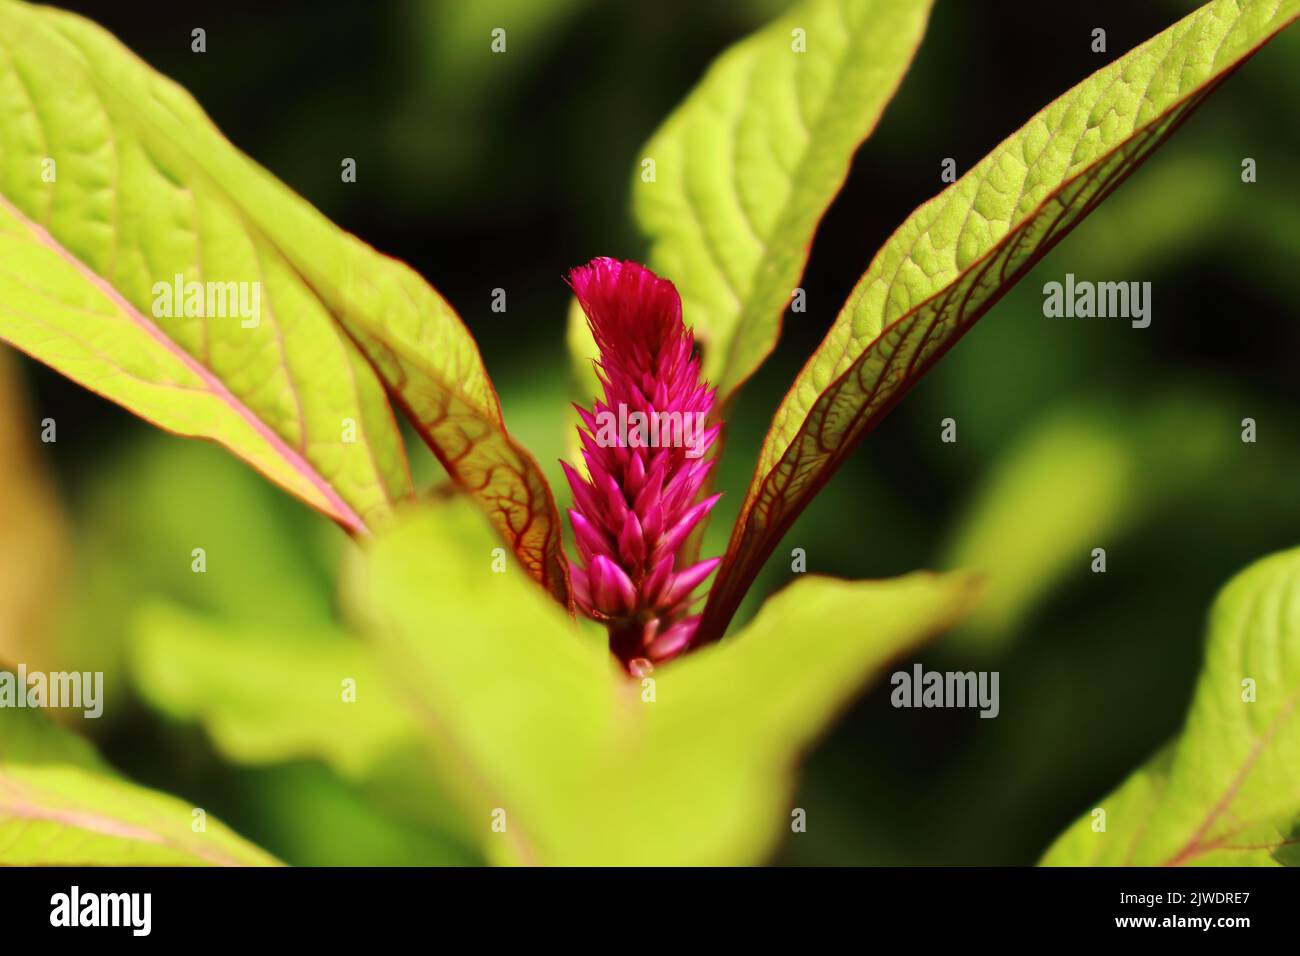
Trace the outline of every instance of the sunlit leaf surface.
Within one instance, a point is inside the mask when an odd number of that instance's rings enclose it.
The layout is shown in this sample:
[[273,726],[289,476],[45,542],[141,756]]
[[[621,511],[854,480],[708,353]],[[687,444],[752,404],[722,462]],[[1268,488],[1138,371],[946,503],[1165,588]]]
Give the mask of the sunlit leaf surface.
[[1044,109],[948,189],[916,210],[878,252],[826,337],[797,378],[775,416],[705,613],[701,639],[721,637],[755,574],[797,516],[857,444],[941,355],[1055,244],[1137,167],[1229,74],[1300,14],[1300,0],[1216,0],[1097,72]]

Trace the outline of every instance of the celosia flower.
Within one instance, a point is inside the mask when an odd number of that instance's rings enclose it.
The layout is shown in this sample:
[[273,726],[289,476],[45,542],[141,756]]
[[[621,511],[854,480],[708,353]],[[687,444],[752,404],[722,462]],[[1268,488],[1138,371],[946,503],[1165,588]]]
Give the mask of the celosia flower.
[[576,604],[585,614],[608,625],[611,651],[632,671],[640,658],[656,663],[672,659],[690,646],[700,619],[691,615],[692,593],[720,562],[716,558],[680,568],[683,544],[720,495],[697,501],[713,461],[705,457],[721,426],[704,427],[717,393],[701,381],[693,334],[683,324],[680,298],[673,284],[636,263],[599,258],[570,272],[569,281],[587,317],[601,356],[595,365],[605,393],[590,410],[578,408],[583,427],[579,428],[589,480],[564,463],[576,506],[569,513],[581,562],[570,562]]

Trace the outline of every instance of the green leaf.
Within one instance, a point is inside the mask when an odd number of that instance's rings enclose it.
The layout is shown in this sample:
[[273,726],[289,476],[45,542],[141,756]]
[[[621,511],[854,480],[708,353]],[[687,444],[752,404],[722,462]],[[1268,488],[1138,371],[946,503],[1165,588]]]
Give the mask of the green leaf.
[[31,711],[0,708],[0,865],[111,866],[166,865],[274,865],[276,861],[207,815],[203,832],[193,830],[193,806],[176,798],[133,785],[104,768],[81,741]]
[[[752,863],[763,859],[789,825],[791,772],[800,755],[840,710],[887,662],[950,623],[969,604],[973,585],[969,576],[917,574],[889,581],[851,583],[807,576],[770,601],[738,640],[692,654],[653,673],[650,684],[629,679],[616,667],[599,629],[580,630],[520,577],[493,573],[484,552],[481,521],[463,509],[449,506],[422,511],[377,539],[350,586],[351,604],[390,656],[394,673],[420,702],[424,726],[490,860],[564,864]],[[504,811],[505,831],[491,829],[495,811]]]
[[[559,857],[579,809],[558,799],[558,792],[579,793],[578,782],[607,729],[614,668],[599,644],[578,642],[577,625],[519,575],[494,573],[484,528],[477,515],[451,502],[416,513],[377,539],[372,556],[351,584],[360,594],[352,598],[374,640],[390,656],[390,671],[401,689],[420,703],[422,731],[434,746],[437,768],[484,837],[484,854],[497,861],[532,862]],[[490,832],[491,813],[505,807],[510,821],[504,834]]]
[[[855,150],[871,134],[907,70],[924,32],[932,0],[806,0],[758,32],[727,50],[643,148],[634,180],[633,205],[636,221],[651,242],[649,265],[674,282],[682,296],[685,316],[702,346],[705,377],[715,385],[724,404],[775,347],[783,315],[800,280],[816,228],[846,176]],[[643,174],[641,158],[654,160],[654,180]]]
[[[417,273],[344,232],[233,147],[186,92],[154,72],[96,25],[63,12],[0,1],[0,137],[6,148],[0,170],[0,338],[170,431],[218,440],[275,481],[354,531],[384,519],[412,487],[405,452],[384,388],[390,388],[458,485],[480,503],[528,571],[567,605],[567,579],[559,548],[559,520],[548,486],[529,455],[506,435],[496,397],[472,338],[452,309]],[[177,274],[194,281],[260,283],[261,322],[248,329],[240,319],[152,318],[155,283],[170,283]],[[46,159],[55,161],[56,181],[45,182]]]
[[1300,548],[1265,557],[1236,576],[1219,595],[1211,611],[1205,662],[1182,733],[1119,788],[1094,806],[1105,811],[1105,831],[1093,831],[1094,809],[1066,830],[1041,861],[1049,865],[1270,865],[1294,860],[1294,848],[1300,832],[1300,639]]
[[[876,680],[891,661],[913,650],[963,616],[974,600],[977,580],[969,574],[936,575],[918,572],[881,581],[848,581],[806,575],[767,601],[734,642],[697,651],[665,671],[646,722],[648,741],[635,758],[639,779],[618,794],[639,818],[662,821],[653,832],[666,834],[663,845],[648,851],[625,841],[628,862],[653,852],[652,862],[757,863],[774,849],[781,833],[790,831],[793,767],[865,685]],[[700,789],[676,806],[660,781],[668,780],[674,790]],[[673,812],[684,818],[675,827]]]
[[[465,824],[430,765],[428,751],[415,711],[398,691],[368,645],[340,631],[310,624],[290,631],[242,622],[237,626],[160,602],[144,608],[134,619],[130,637],[130,660],[136,687],[153,707],[175,719],[200,722],[225,758],[244,765],[272,765],[317,759],[386,808],[445,833],[464,834]],[[352,695],[345,699],[345,680]]]
[[[354,531],[384,516],[410,489],[401,439],[377,378],[331,317],[327,305],[298,271],[298,258],[312,252],[304,235],[293,245],[279,243],[258,221],[308,207],[230,146],[186,93],[155,74],[96,26],[58,10],[0,3],[0,247],[0,338],[166,430],[218,441],[277,483]],[[172,284],[179,273],[187,281],[247,283],[248,305],[257,282],[260,317],[221,317],[153,316],[154,283]],[[262,206],[222,180],[260,183]],[[356,422],[357,442],[343,442],[344,421]]]
[[[150,703],[177,719],[203,719],[219,749],[234,760],[247,763],[271,763],[308,757],[323,759],[346,777],[362,776],[391,749],[410,741],[412,721],[388,689],[362,644],[345,634],[314,627],[310,633],[245,625],[230,627],[168,604],[156,603],[139,612],[131,632],[130,655],[135,680]],[[355,702],[344,701],[344,681],[354,682]]]
[[1159,145],[1221,81],[1300,14],[1300,0],[1216,0],[1100,70],[1048,106],[947,190],[917,209],[878,252],[825,339],[795,381],[775,415],[701,624],[701,639],[720,638],[757,571],[802,510],[862,438],[964,332]]

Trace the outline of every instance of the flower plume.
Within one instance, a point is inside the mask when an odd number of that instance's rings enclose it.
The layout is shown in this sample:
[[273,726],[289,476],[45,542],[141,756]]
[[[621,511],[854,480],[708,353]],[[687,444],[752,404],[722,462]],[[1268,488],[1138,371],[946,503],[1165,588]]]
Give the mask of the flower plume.
[[705,427],[716,393],[702,381],[692,332],[683,325],[680,299],[673,284],[634,262],[599,258],[570,272],[569,281],[587,318],[600,354],[596,367],[604,393],[589,410],[580,407],[582,452],[589,478],[563,463],[575,500],[570,515],[580,562],[570,562],[576,603],[585,614],[608,625],[611,650],[631,671],[641,659],[656,663],[672,659],[690,646],[700,619],[690,614],[693,592],[717,566],[719,558],[679,567],[684,541],[717,501],[717,495],[697,501],[713,461],[706,456],[721,426]]

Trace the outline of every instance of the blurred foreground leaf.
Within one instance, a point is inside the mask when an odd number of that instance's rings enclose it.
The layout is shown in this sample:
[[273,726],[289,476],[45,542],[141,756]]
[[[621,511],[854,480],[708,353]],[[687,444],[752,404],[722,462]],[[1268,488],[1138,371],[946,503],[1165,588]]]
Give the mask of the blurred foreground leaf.
[[[330,625],[338,552],[349,540],[340,530],[308,508],[284,496],[229,455],[207,443],[187,442],[146,430],[87,473],[77,476],[72,490],[78,545],[50,652],[78,670],[104,671],[107,697],[125,700],[125,646],[132,620],[140,606],[160,600],[174,602],[236,626],[311,632]],[[195,549],[203,549],[205,572],[195,573]],[[123,713],[116,707],[101,723],[115,722]]]
[[392,659],[395,674],[420,708],[424,730],[435,743],[443,772],[477,830],[483,851],[495,862],[566,864],[713,864],[758,862],[768,854],[790,822],[789,793],[797,757],[857,691],[889,661],[951,623],[968,607],[974,582],[968,576],[916,574],[888,581],[852,582],[806,577],[767,603],[751,626],[730,642],[688,656],[637,682],[619,672],[602,639],[581,631],[521,577],[491,572],[490,540],[477,515],[451,504],[419,512],[376,541],[353,583],[353,606]]
[[134,682],[151,705],[175,719],[201,723],[225,758],[243,765],[266,766],[318,759],[380,808],[457,839],[465,839],[466,823],[433,770],[416,715],[375,660],[373,648],[331,627],[269,628],[244,621],[230,622],[202,617],[175,605],[156,603],[139,611],[131,628],[130,650]]
[[135,682],[153,705],[178,719],[202,719],[221,751],[237,762],[257,764],[314,756],[335,767],[346,777],[363,776],[385,752],[409,739],[411,724],[403,707],[387,692],[363,646],[345,634],[318,629],[309,634],[294,630],[224,625],[171,605],[155,604],[141,610],[132,629],[131,656]]

